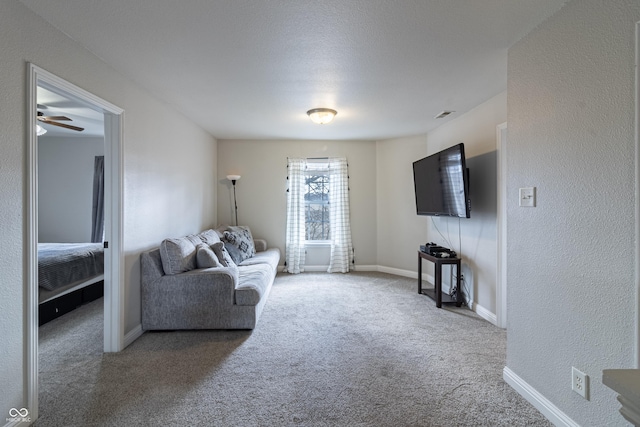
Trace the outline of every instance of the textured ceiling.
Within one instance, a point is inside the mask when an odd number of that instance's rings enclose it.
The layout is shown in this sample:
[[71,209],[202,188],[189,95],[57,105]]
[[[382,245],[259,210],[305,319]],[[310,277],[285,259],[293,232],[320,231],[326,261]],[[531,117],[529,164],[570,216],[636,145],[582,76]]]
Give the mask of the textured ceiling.
[[[380,139],[424,133],[479,104],[506,89],[506,64],[507,48],[560,8],[565,0],[187,0],[120,0],[98,1],[74,0],[20,0],[27,6],[125,75],[221,139]],[[304,113],[314,107],[328,107],[338,110],[337,118],[329,125],[314,125]],[[457,111],[446,119],[437,120],[433,117],[444,109]]]

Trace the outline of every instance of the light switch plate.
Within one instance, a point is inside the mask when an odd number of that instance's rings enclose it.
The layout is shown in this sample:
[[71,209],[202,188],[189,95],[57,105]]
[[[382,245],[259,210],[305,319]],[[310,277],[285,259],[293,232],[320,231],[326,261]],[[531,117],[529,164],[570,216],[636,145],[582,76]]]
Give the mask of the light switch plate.
[[536,207],[536,196],[535,187],[527,187],[525,188],[519,188],[519,207]]

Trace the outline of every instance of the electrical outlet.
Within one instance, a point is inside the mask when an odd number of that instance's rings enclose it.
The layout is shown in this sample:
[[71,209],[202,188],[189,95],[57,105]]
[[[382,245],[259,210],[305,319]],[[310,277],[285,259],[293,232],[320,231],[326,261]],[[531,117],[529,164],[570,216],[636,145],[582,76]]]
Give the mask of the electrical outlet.
[[584,373],[580,371],[574,367],[572,367],[572,390],[587,400],[589,400],[589,377]]

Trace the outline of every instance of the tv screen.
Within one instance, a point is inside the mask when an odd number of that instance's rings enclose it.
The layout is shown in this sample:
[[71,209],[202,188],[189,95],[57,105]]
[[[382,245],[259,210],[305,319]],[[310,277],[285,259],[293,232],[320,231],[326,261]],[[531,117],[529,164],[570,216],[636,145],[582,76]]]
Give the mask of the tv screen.
[[468,195],[468,172],[465,159],[464,144],[461,143],[414,162],[413,167],[417,215],[444,216],[470,218],[470,205]]

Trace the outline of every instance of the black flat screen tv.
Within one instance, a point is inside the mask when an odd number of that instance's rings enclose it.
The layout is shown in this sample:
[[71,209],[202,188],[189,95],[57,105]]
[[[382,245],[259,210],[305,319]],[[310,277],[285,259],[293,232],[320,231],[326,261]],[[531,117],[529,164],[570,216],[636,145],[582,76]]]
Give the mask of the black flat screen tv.
[[470,201],[468,195],[468,171],[465,158],[464,144],[460,143],[424,158],[413,162],[413,169],[417,215],[440,216],[446,216],[464,218],[470,218]]

